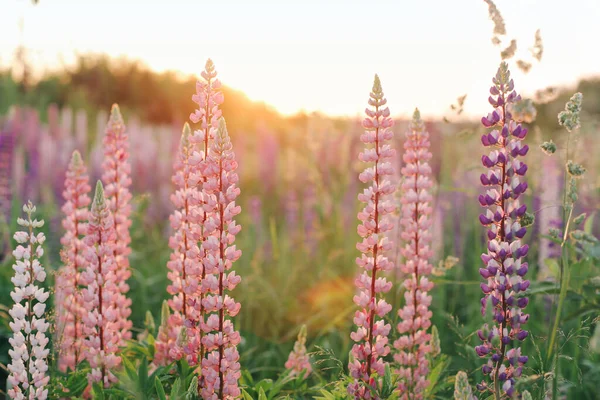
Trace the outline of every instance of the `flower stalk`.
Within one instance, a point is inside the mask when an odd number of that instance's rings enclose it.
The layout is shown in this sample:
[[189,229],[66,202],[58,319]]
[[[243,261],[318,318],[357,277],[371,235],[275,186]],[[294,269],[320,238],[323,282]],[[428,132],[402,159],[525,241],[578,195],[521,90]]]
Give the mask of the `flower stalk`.
[[487,227],[488,251],[481,256],[484,266],[478,271],[487,282],[480,285],[484,295],[482,299],[482,314],[485,315],[487,306],[491,302],[493,317],[492,326],[477,332],[483,344],[476,347],[477,354],[488,361],[482,368],[483,374],[491,378],[491,385],[484,381],[477,386],[479,390],[492,392],[496,400],[514,397],[516,379],[521,375],[524,364],[528,361],[517,344],[529,335],[522,327],[530,316],[521,311],[529,304],[525,292],[531,283],[524,278],[528,270],[528,264],[522,260],[527,255],[529,246],[520,242],[528,230],[520,223],[528,208],[518,200],[528,187],[523,180],[528,166],[518,158],[527,155],[529,147],[522,142],[528,131],[513,119],[507,107],[521,99],[516,92],[506,63],[502,62],[491,86],[489,102],[496,109],[486,117],[482,118],[482,124],[487,128],[495,128],[490,132],[484,134],[481,139],[484,146],[493,148],[488,154],[482,156],[482,164],[490,170],[480,176],[481,184],[487,188],[486,193],[479,196],[479,204],[487,209],[479,218],[481,224]]
[[43,287],[39,287],[37,283],[43,283],[47,275],[39,260],[45,254],[42,246],[45,241],[45,234],[35,232],[45,224],[43,220],[32,219],[32,215],[36,212],[36,206],[29,202],[22,207],[27,219],[18,218],[16,222],[26,230],[14,233],[14,239],[18,244],[13,253],[15,260],[13,267],[15,274],[11,280],[14,285],[14,289],[10,294],[14,304],[9,313],[13,320],[9,325],[13,333],[9,341],[12,348],[8,351],[12,362],[8,365],[9,376],[8,383],[12,386],[8,391],[9,397],[15,399],[38,399],[45,400],[49,394],[46,386],[49,382],[47,357],[50,350],[46,348],[49,341],[46,333],[49,327],[44,317],[46,309],[45,302],[50,294]]
[[82,346],[84,337],[83,333],[82,316],[86,311],[83,306],[80,285],[80,276],[86,265],[84,254],[85,247],[83,239],[87,232],[87,222],[89,218],[89,212],[88,207],[91,201],[89,197],[90,187],[86,167],[78,151],[74,151],[66,174],[63,195],[65,201],[62,207],[64,215],[62,223],[65,232],[61,240],[62,248],[61,257],[64,264],[57,273],[55,301],[56,305],[57,324],[56,328],[59,351],[58,364],[60,370],[64,372],[69,368],[74,371],[83,358]]
[[372,399],[371,393],[378,387],[377,379],[384,376],[386,363],[382,358],[389,354],[388,336],[391,326],[382,319],[392,308],[382,296],[391,289],[392,284],[377,273],[393,270],[393,265],[384,254],[392,249],[392,245],[386,233],[393,229],[393,223],[390,218],[396,207],[389,199],[396,189],[389,179],[393,174],[393,168],[390,162],[395,153],[390,144],[393,134],[390,128],[393,124],[388,107],[384,107],[386,102],[379,78],[376,74],[369,101],[371,108],[365,110],[367,116],[363,122],[364,132],[361,136],[361,140],[368,147],[358,156],[361,161],[374,164],[359,175],[361,182],[371,184],[357,198],[366,205],[357,217],[361,221],[357,230],[362,239],[356,247],[363,254],[356,259],[358,266],[365,270],[354,280],[359,292],[353,299],[359,307],[354,316],[354,322],[357,327],[350,337],[355,342],[351,352],[352,358],[349,364],[349,370],[353,381],[348,387],[348,392],[354,399]]

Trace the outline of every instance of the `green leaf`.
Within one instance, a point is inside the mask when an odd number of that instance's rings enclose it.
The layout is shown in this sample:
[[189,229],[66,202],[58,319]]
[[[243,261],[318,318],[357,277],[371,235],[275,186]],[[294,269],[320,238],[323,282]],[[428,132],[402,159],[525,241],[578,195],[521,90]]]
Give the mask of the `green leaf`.
[[93,398],[99,400],[104,400],[105,398],[104,389],[97,383],[93,383],[92,388]]
[[174,399],[178,399],[180,394],[181,394],[181,380],[178,376],[174,382],[171,389],[170,398]]
[[132,382],[137,383],[138,378],[133,365],[129,359],[125,357],[122,357],[122,361],[125,368],[127,374],[129,378]]
[[259,389],[259,393],[258,400],[269,400],[266,395],[264,390],[261,386]]
[[245,389],[242,389],[242,393],[243,397],[244,400],[253,400],[251,396],[247,393]]
[[166,394],[164,390],[164,388],[160,380],[156,377],[154,381],[155,383],[155,387],[159,400],[166,400]]
[[140,365],[138,371],[139,387],[142,392],[146,392],[149,388],[148,387],[150,382],[148,382],[148,361],[146,357],[145,357],[141,359]]

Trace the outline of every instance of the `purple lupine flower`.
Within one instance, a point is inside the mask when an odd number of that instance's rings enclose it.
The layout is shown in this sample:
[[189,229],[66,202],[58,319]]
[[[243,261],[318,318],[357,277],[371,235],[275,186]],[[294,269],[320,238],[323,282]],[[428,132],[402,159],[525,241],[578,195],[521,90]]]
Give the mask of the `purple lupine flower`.
[[489,359],[482,369],[484,374],[490,376],[491,384],[484,381],[477,387],[482,391],[493,391],[497,399],[515,396],[515,380],[521,375],[523,366],[527,361],[527,357],[522,357],[518,342],[527,338],[528,332],[521,327],[527,322],[529,315],[523,314],[521,309],[527,306],[528,299],[523,295],[530,283],[524,279],[528,266],[522,259],[528,253],[528,245],[521,242],[527,228],[521,226],[520,221],[526,211],[526,206],[520,204],[519,197],[527,188],[527,183],[522,179],[528,167],[518,158],[527,154],[528,147],[521,142],[528,130],[512,119],[507,105],[519,101],[520,97],[514,90],[514,83],[510,76],[507,63],[502,62],[494,79],[489,102],[495,107],[494,111],[482,119],[483,126],[495,128],[482,136],[483,146],[492,148],[490,152],[482,157],[482,162],[490,171],[481,175],[481,181],[487,191],[479,197],[479,202],[486,210],[479,218],[481,223],[487,227],[488,249],[481,257],[485,266],[479,272],[486,282],[480,285],[484,295],[481,302],[484,316],[489,300],[492,304],[493,320],[490,327],[486,326],[477,333],[483,344],[476,347],[477,355]]

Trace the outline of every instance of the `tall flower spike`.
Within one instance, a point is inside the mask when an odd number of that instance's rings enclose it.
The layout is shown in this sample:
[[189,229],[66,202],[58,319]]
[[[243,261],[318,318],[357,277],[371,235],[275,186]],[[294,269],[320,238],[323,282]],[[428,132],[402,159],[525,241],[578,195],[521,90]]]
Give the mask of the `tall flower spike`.
[[61,257],[64,264],[57,273],[55,301],[56,305],[57,324],[56,328],[59,351],[58,358],[58,364],[61,371],[65,372],[69,368],[73,371],[83,358],[82,349],[83,339],[82,316],[86,311],[83,306],[80,288],[80,275],[85,266],[83,238],[86,234],[90,200],[89,196],[90,188],[86,167],[78,151],[74,151],[66,175],[63,194],[65,202],[62,208],[64,215],[62,223],[65,233],[61,239],[62,248]]
[[106,198],[114,221],[115,236],[114,253],[116,265],[116,280],[119,290],[124,296],[124,302],[118,305],[118,311],[117,320],[119,324],[119,328],[123,333],[121,345],[125,345],[123,341],[131,338],[131,321],[128,319],[131,313],[131,300],[126,297],[129,287],[127,283],[131,273],[128,257],[131,251],[129,245],[131,241],[129,230],[131,223],[130,217],[131,209],[130,201],[132,196],[129,190],[131,183],[131,167],[129,161],[129,145],[124,123],[118,105],[113,103],[110,116],[103,141],[104,149],[103,173],[102,180],[105,187]]
[[[201,74],[203,80],[198,80],[196,84],[196,94],[192,96],[192,100],[199,106],[190,116],[191,122],[200,124],[200,128],[190,137],[190,141],[196,145],[199,152],[201,161],[198,167],[201,175],[200,205],[199,209],[201,213],[200,222],[200,245],[207,240],[209,233],[206,224],[214,207],[210,202],[211,196],[203,187],[207,177],[202,175],[206,165],[209,161],[208,157],[212,146],[222,113],[218,106],[224,102],[223,94],[220,90],[221,83],[217,76],[214,64],[209,58],[205,64],[205,69]],[[202,360],[205,356],[205,350],[202,339],[204,334],[203,328],[205,311],[203,299],[210,287],[200,284],[200,289],[197,296],[188,298],[189,306],[195,308],[197,319],[188,321],[189,328],[188,336],[190,340],[190,348],[198,348],[197,360]],[[200,256],[202,267],[201,275],[195,279],[202,282],[207,274],[203,265],[207,254],[206,249],[201,249]]]
[[401,250],[403,261],[400,268],[405,277],[404,283],[405,291],[405,306],[398,313],[401,320],[397,327],[401,335],[394,345],[398,352],[394,358],[400,364],[399,374],[400,378],[399,391],[402,399],[422,399],[424,390],[428,387],[427,377],[429,370],[429,364],[427,356],[432,350],[430,341],[431,337],[427,331],[430,326],[432,313],[429,309],[432,299],[428,293],[434,285],[428,278],[432,271],[432,266],[429,261],[433,254],[431,247],[431,217],[432,209],[430,205],[432,198],[430,191],[432,186],[431,169],[428,162],[431,158],[429,135],[422,120],[418,109],[416,109],[406,135],[403,158],[405,165],[402,169],[402,216],[400,222],[403,228],[401,235],[405,245]]
[[46,399],[48,395],[48,390],[46,386],[49,382],[47,358],[49,351],[46,347],[49,341],[46,333],[49,326],[44,317],[46,307],[45,302],[50,294],[37,284],[45,281],[46,273],[39,260],[43,255],[44,251],[42,246],[45,241],[45,234],[34,232],[43,226],[44,221],[32,220],[32,216],[36,211],[36,207],[29,201],[23,208],[23,212],[27,215],[26,219],[18,218],[16,222],[26,230],[14,233],[14,238],[18,244],[13,253],[16,260],[14,265],[15,275],[11,280],[15,286],[10,295],[15,303],[9,312],[13,320],[9,324],[13,334],[9,341],[12,348],[8,351],[12,361],[8,366],[9,375],[8,382],[12,387],[8,391],[8,397],[15,399]]
[[479,218],[482,225],[487,226],[488,250],[481,256],[484,266],[478,271],[487,282],[480,284],[484,295],[481,302],[483,316],[490,301],[493,317],[490,327],[486,326],[477,333],[483,344],[476,347],[477,354],[488,361],[482,368],[483,374],[490,377],[491,385],[484,381],[477,386],[480,391],[492,391],[496,399],[509,398],[515,395],[515,383],[528,359],[517,345],[528,336],[528,332],[522,328],[530,316],[521,312],[528,305],[528,298],[524,295],[531,282],[524,279],[529,265],[521,259],[528,254],[528,245],[521,242],[527,230],[519,223],[526,211],[526,205],[520,205],[519,196],[527,190],[527,184],[523,179],[528,166],[518,158],[527,155],[529,146],[522,144],[528,130],[513,120],[507,106],[520,100],[514,88],[507,63],[502,62],[491,86],[489,102],[496,109],[482,120],[483,126],[495,128],[482,136],[483,146],[492,148],[488,154],[482,156],[482,163],[490,171],[481,175],[481,182],[487,189],[485,193],[479,196],[479,204],[487,209]]
[[348,393],[356,399],[371,399],[371,389],[375,389],[378,384],[376,378],[383,377],[386,363],[381,358],[389,354],[388,337],[391,327],[382,319],[392,308],[382,296],[391,289],[392,284],[383,277],[377,277],[378,272],[385,272],[393,269],[393,265],[384,254],[393,247],[386,233],[394,228],[389,215],[395,211],[395,204],[388,199],[396,189],[389,178],[394,172],[389,160],[396,154],[388,143],[394,136],[390,128],[393,124],[388,107],[384,107],[387,102],[384,96],[379,78],[376,74],[368,103],[372,107],[365,110],[367,117],[363,122],[364,132],[361,136],[361,140],[368,147],[358,155],[361,161],[374,164],[359,175],[361,182],[371,184],[357,198],[366,205],[357,217],[361,221],[357,230],[362,239],[356,247],[363,254],[356,259],[358,266],[365,270],[354,280],[359,293],[354,296],[354,301],[359,307],[353,319],[358,328],[350,335],[355,343],[351,351],[352,357],[348,367],[353,381],[348,387]]
[[241,305],[224,293],[234,289],[242,279],[231,270],[232,264],[242,255],[234,244],[235,237],[241,228],[233,219],[242,210],[234,203],[241,190],[235,186],[238,179],[236,171],[237,164],[224,119],[220,118],[218,130],[211,147],[207,162],[204,166],[204,175],[207,179],[204,185],[204,194],[209,196],[204,207],[213,206],[204,227],[206,238],[201,247],[206,253],[204,264],[206,274],[202,283],[203,288],[207,294],[202,301],[206,313],[211,313],[201,325],[205,334],[201,340],[208,356],[202,360],[202,372],[203,378],[202,397],[209,399],[233,399],[241,394],[237,384],[241,374],[237,346],[240,341],[240,335],[234,328],[231,318],[237,316]]
[[295,342],[294,347],[288,358],[287,362],[285,364],[285,368],[291,371],[289,376],[298,376],[304,372],[303,376],[305,380],[312,372],[312,368],[306,347],[307,332],[305,324],[303,325],[298,335],[297,341]]
[[84,239],[87,268],[81,275],[81,284],[88,286],[82,290],[84,308],[89,311],[83,316],[84,330],[87,337],[84,344],[85,354],[91,368],[88,379],[91,383],[100,381],[105,388],[118,380],[111,370],[120,364],[121,358],[117,355],[119,344],[122,343],[124,334],[119,317],[119,305],[126,299],[117,286],[118,268],[115,261],[115,235],[114,222],[109,205],[105,198],[102,183],[98,180],[91,209],[87,233]]
[[[168,322],[156,344],[157,351],[155,361],[158,365],[167,364],[182,357],[185,351],[187,361],[192,365],[196,365],[198,361],[197,346],[184,349],[175,346],[180,330],[186,326],[185,321],[199,321],[198,311],[187,303],[196,301],[199,291],[199,279],[201,275],[202,267],[199,256],[200,224],[203,212],[199,209],[200,197],[197,187],[200,177],[198,167],[201,157],[190,140],[191,132],[188,122],[184,126],[179,149],[175,163],[173,181],[176,187],[176,192],[170,198],[176,209],[170,217],[171,226],[173,230],[169,242],[172,252],[167,266],[169,270],[168,277],[171,283],[166,290],[173,296],[169,301],[169,306],[173,311],[168,318]],[[191,346],[200,339],[189,341]]]

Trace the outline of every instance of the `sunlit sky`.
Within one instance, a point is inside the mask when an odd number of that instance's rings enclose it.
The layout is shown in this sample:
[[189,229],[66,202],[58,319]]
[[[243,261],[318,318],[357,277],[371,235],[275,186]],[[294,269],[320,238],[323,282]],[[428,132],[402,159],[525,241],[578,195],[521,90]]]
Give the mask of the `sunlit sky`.
[[[29,0],[0,0],[0,63],[8,65],[21,39],[30,52],[30,59],[39,71],[55,68],[63,61],[72,62],[75,52],[103,52],[142,60],[155,71],[172,70],[199,74],[208,56],[214,60],[223,83],[246,93],[251,99],[263,101],[285,114],[317,110],[333,115],[355,115],[364,109],[374,73],[379,73],[393,115],[408,116],[416,105],[427,116],[442,116],[459,95],[468,94],[464,113],[475,115],[487,111],[487,88],[500,60],[499,49],[491,44],[492,23],[488,18],[487,5],[481,0],[399,0],[389,1],[277,0],[273,1],[189,0],[42,0],[34,7]],[[541,29],[545,49],[542,61],[527,75],[512,70],[517,86],[525,95],[550,85],[573,84],[581,77],[600,74],[600,53],[597,49],[600,35],[600,0],[496,0],[497,5],[505,20],[509,38],[516,38],[519,45],[517,56],[527,56],[536,30]],[[24,22],[23,36],[18,30],[21,17]]]

